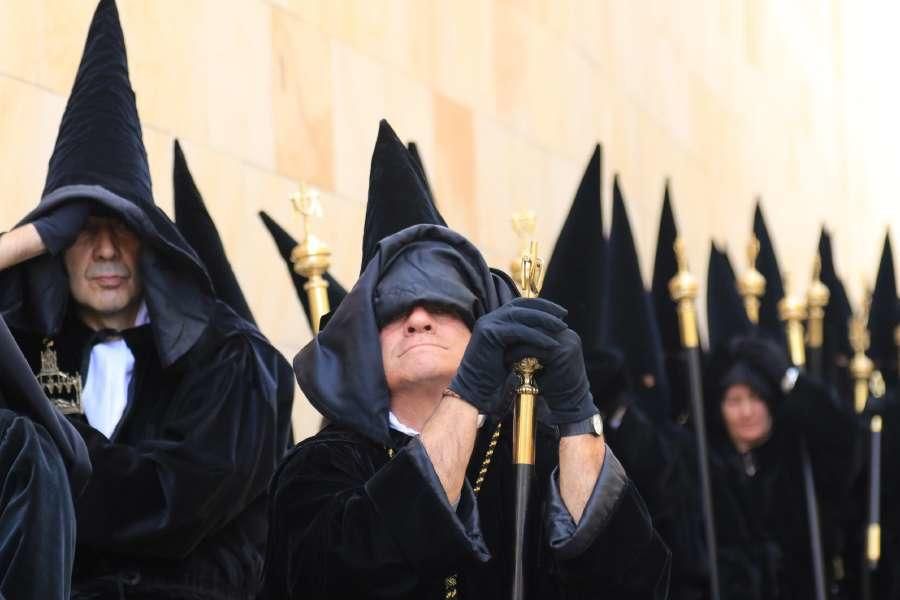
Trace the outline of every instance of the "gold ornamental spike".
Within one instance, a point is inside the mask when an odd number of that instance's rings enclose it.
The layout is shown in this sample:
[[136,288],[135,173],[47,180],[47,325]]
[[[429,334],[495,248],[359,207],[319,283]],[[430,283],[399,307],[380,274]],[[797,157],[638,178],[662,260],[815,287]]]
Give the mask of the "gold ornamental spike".
[[[537,358],[527,357],[518,361],[514,367],[521,383],[516,391],[517,397],[514,413],[513,464],[534,464],[535,450],[535,401],[539,390],[534,379],[535,375],[542,367]],[[520,278],[517,282],[524,298],[534,298],[538,296],[543,282],[544,268],[543,262],[537,251],[537,242],[531,241],[528,246],[527,252],[523,253],[520,265]]]
[[747,251],[748,255],[748,267],[741,275],[738,280],[738,291],[744,300],[745,310],[751,323],[758,324],[759,320],[760,299],[764,295],[766,287],[766,279],[756,268],[756,262],[760,249],[760,242],[755,236],[751,236]]
[[824,321],[825,309],[830,299],[830,292],[828,288],[821,280],[821,257],[817,254],[814,261],[813,278],[807,293],[807,301],[809,312],[807,337],[808,345],[812,348],[821,348],[824,341]]
[[41,368],[36,377],[46,396],[63,415],[84,413],[81,401],[82,383],[80,374],[73,375],[60,371],[56,352],[52,340],[44,339],[41,354]]
[[525,209],[514,212],[511,218],[512,227],[517,237],[519,249],[518,255],[510,262],[510,274],[524,296],[524,289],[522,285],[524,275],[523,270],[526,257],[530,257],[530,249],[536,226],[536,213],[531,209]]
[[302,242],[292,250],[291,257],[294,270],[309,280],[303,286],[308,295],[313,334],[318,334],[321,317],[329,312],[330,308],[327,291],[328,284],[323,275],[330,266],[331,249],[310,231],[311,217],[322,217],[323,213],[318,190],[301,182],[299,191],[291,194],[290,200],[301,225],[304,235]]
[[868,300],[863,301],[863,311],[851,317],[849,325],[849,340],[854,351],[854,355],[849,364],[849,370],[854,380],[854,409],[859,414],[865,410],[869,394],[869,383],[874,371],[874,363],[866,354],[870,344],[870,337],[867,326],[868,316]]
[[668,285],[670,295],[677,305],[677,311],[679,320],[682,345],[686,348],[695,348],[699,345],[695,305],[695,299],[699,291],[699,285],[696,278],[689,272],[684,242],[681,238],[677,237],[673,245],[679,272],[670,281]]
[[803,367],[805,363],[805,346],[803,322],[807,315],[807,309],[804,297],[794,292],[791,279],[788,273],[784,273],[783,278],[785,285],[786,295],[778,304],[779,317],[785,324],[789,352],[792,363],[798,367]]

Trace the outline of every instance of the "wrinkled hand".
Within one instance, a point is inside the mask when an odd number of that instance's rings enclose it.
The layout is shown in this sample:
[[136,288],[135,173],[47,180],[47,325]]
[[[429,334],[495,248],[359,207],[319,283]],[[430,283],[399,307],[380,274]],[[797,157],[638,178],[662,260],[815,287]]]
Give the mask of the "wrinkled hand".
[[38,219],[33,223],[49,253],[53,255],[57,255],[73,243],[86,222],[92,208],[90,201],[78,200],[65,203]]
[[525,356],[532,356],[545,360],[560,347],[560,343],[555,336],[568,328],[562,319],[567,312],[561,307],[545,300],[518,298],[478,319],[457,372],[448,387],[484,414],[500,415],[505,407],[502,389],[510,374],[512,361]]
[[553,424],[571,423],[583,420],[599,412],[593,401],[586,372],[580,337],[571,329],[567,328],[556,334],[555,338],[559,345],[557,349],[553,351],[548,360],[542,362],[543,368],[537,375],[538,387],[550,410],[550,418]]
[[788,360],[784,350],[772,341],[756,337],[744,337],[734,340],[730,349],[735,360],[743,360],[766,377],[777,391],[781,389],[781,381],[791,364]]

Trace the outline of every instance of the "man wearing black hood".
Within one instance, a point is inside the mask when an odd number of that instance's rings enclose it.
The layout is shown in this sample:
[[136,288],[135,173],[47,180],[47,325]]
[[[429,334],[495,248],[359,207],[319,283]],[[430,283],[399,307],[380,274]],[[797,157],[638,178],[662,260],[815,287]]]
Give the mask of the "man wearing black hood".
[[279,412],[275,381],[279,356],[257,330],[214,296],[206,270],[169,218],[153,202],[149,173],[134,97],[129,81],[123,36],[114,1],[100,0],[50,162],[44,194],[38,206],[10,233],[9,256],[0,251],[2,266],[38,254],[0,273],[0,307],[33,370],[38,370],[41,351],[55,351],[60,371],[83,377],[82,414],[69,417],[88,448],[94,472],[76,505],[77,543],[72,587],[74,598],[252,598],[256,594],[266,531],[264,513],[266,484],[287,444],[289,415]]
[[510,432],[511,360],[528,355],[540,358],[544,366],[538,381],[546,405],[537,439],[536,485],[532,489],[525,566],[528,598],[665,598],[668,586],[669,554],[653,528],[642,500],[598,431],[578,337],[562,321],[566,311],[546,300],[516,298],[515,286],[507,277],[488,269],[478,250],[462,237],[441,225],[415,225],[380,241],[359,280],[320,333],[294,360],[297,378],[308,399],[331,423],[322,432],[298,445],[278,469],[270,490],[270,530],[264,586],[265,598],[497,598],[508,596],[512,573],[511,560],[513,481]]
[[[711,471],[719,555],[720,584],[723,596],[732,599],[812,599],[814,587],[801,468],[801,439],[806,441],[813,467],[818,505],[832,514],[842,505],[858,465],[857,437],[852,415],[827,388],[790,366],[782,349],[773,342],[753,337],[737,337],[717,353],[712,365],[714,399],[707,414],[710,424],[710,440],[716,450],[711,457]],[[825,539],[826,551],[831,540]]]

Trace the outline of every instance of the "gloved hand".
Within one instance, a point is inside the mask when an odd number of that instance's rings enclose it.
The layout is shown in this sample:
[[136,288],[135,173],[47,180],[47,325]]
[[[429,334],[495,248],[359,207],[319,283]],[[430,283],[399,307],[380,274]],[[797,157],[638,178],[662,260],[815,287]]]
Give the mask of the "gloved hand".
[[52,255],[56,255],[73,243],[82,229],[92,209],[91,201],[76,200],[65,203],[36,220],[34,224],[48,252]]
[[777,390],[781,390],[781,381],[791,364],[788,360],[784,350],[774,342],[763,338],[755,337],[742,337],[734,340],[731,345],[731,354],[735,360],[743,360],[769,380],[770,384]]
[[524,356],[532,356],[545,360],[561,346],[554,336],[568,327],[562,319],[567,312],[561,307],[545,300],[518,298],[479,318],[476,322],[469,342],[459,367],[449,387],[484,414],[498,415],[503,412],[506,400],[501,391],[509,376],[513,361]]
[[555,338],[559,345],[546,360],[542,361],[543,369],[537,373],[537,382],[540,392],[547,404],[550,411],[550,419],[553,424],[571,423],[583,420],[590,417],[598,412],[592,397],[586,372],[580,337],[572,330],[567,328],[556,334]]

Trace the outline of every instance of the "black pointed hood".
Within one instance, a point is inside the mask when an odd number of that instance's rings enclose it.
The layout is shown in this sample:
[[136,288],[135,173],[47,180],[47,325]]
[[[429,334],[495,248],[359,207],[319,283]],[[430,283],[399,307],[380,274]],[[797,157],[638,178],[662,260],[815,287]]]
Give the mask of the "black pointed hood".
[[778,304],[785,296],[784,286],[774,247],[765,222],[760,202],[758,200],[754,214],[753,233],[759,241],[760,248],[756,263],[756,269],[762,274],[766,281],[765,292],[760,302],[759,317],[759,330],[761,334],[779,343],[782,347],[786,347],[785,328],[779,317]]
[[889,231],[885,238],[871,301],[868,326],[871,340],[868,354],[882,374],[889,385],[894,386],[897,378],[897,347],[895,337],[895,331],[898,324],[896,279]]
[[[88,35],[83,56],[61,124],[57,141],[49,166],[44,194],[37,207],[18,224],[30,223],[72,201],[90,201],[105,212],[117,215],[142,238],[140,265],[146,303],[160,359],[164,366],[172,364],[196,343],[208,325],[215,299],[208,275],[193,250],[180,234],[172,221],[153,203],[149,173],[134,96],[129,83],[124,40],[114,0],[101,0],[96,10]],[[59,331],[67,310],[69,297],[68,279],[60,256],[44,255],[3,272],[0,276],[0,308],[10,326],[51,337]]]
[[613,186],[613,204],[611,228],[608,243],[607,265],[608,293],[609,303],[604,309],[602,330],[604,343],[623,352],[630,380],[637,394],[640,407],[658,423],[668,422],[670,415],[669,384],[664,366],[662,343],[650,295],[644,286],[635,245],[624,200],[616,177]]
[[217,296],[242,317],[252,323],[256,323],[228,259],[220,236],[191,174],[179,142],[175,139],[173,171],[175,223],[181,233],[194,249],[208,272]]
[[414,142],[410,141],[407,145],[407,149],[420,177],[429,199],[437,211],[437,207],[432,189],[430,185],[424,165],[424,163],[418,150],[418,145]]
[[363,235],[361,273],[375,253],[376,247],[380,240],[410,226],[418,224],[433,224],[445,226],[445,222],[430,198],[426,185],[413,158],[386,120],[381,120],[371,164],[368,200]]
[[[274,241],[280,254],[286,265],[299,299],[312,329],[313,325],[307,292],[304,289],[304,285],[309,279],[294,270],[291,258],[291,253],[298,244],[295,239],[264,211],[259,211],[259,215]],[[323,276],[328,284],[327,292],[329,301],[329,306],[332,313],[337,310],[347,293],[344,287],[333,278],[327,271]]]
[[715,244],[711,242],[707,278],[707,312],[709,348],[713,354],[728,345],[729,341],[737,337],[750,335],[754,328],[747,315],[742,298],[739,293],[734,272],[727,254],[717,248]]
[[548,264],[540,296],[561,305],[568,310],[566,322],[581,337],[583,347],[586,353],[601,346],[601,315],[605,286],[606,241],[604,237],[601,204],[601,170],[602,154],[601,147],[597,145],[584,173],[566,220],[561,230]]
[[404,273],[409,274],[411,285],[407,290],[428,290],[430,286],[421,286],[433,277],[435,288],[446,288],[444,282],[463,285],[475,301],[476,318],[499,307],[518,295],[515,286],[508,276],[488,268],[482,256],[469,241],[446,227],[424,224],[407,228],[380,241],[376,246],[374,257],[321,332],[297,354],[293,363],[299,385],[312,405],[330,421],[350,428],[378,444],[393,447],[388,424],[390,397],[385,378],[376,312],[385,296],[380,289],[386,278],[401,281]]
[[818,253],[821,263],[820,279],[830,292],[829,301],[825,308],[824,322],[823,359],[826,378],[833,383],[838,383],[837,370],[845,371],[853,352],[849,339],[849,321],[852,316],[852,309],[844,287],[835,270],[831,238],[824,226],[821,231],[818,249]]

